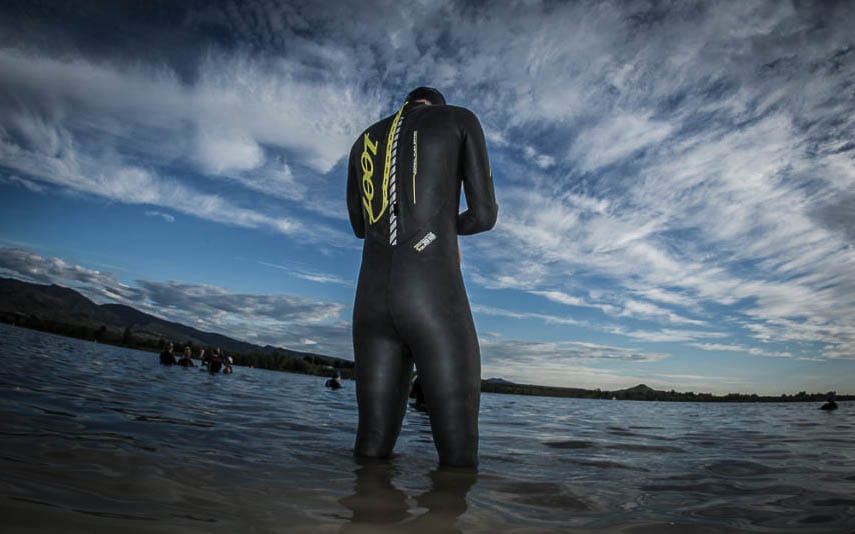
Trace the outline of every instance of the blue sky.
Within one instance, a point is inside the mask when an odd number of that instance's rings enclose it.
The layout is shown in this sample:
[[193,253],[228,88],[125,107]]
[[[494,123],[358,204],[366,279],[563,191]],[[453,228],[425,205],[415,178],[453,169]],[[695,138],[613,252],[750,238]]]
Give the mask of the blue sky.
[[531,383],[610,389],[639,384],[685,391],[783,393],[832,390],[852,392],[855,381],[855,52],[855,11],[851,4],[824,2],[507,2],[489,6],[456,2],[262,2],[72,3],[5,2],[0,10],[0,275],[75,287],[98,302],[121,302],[167,318],[243,339],[351,358],[350,321],[361,247],[346,222],[344,158],[361,129],[393,111],[415,85],[438,86],[450,103],[468,107],[480,117],[487,137],[500,211],[494,231],[461,239],[464,274],[482,347],[483,375]]

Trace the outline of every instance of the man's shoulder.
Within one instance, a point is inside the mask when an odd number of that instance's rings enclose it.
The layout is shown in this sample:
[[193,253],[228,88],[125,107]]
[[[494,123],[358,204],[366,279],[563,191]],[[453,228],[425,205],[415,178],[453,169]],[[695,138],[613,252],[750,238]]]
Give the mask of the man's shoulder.
[[474,124],[479,124],[478,118],[472,111],[465,107],[450,105],[442,105],[440,106],[427,106],[426,112],[430,113],[443,122],[449,124],[453,124],[464,127],[469,127]]
[[367,133],[373,137],[375,137],[387,130],[390,124],[394,118],[394,114],[385,117],[377,121],[366,128],[359,134],[358,140],[362,138],[365,133]]
[[381,119],[367,127],[358,134],[351,148],[351,154],[356,153],[357,155],[363,151],[364,137],[367,133],[372,140],[376,140],[381,137],[388,128],[389,124],[393,119],[394,114]]
[[458,116],[475,117],[475,114],[469,109],[465,107],[453,105],[442,105],[440,106],[429,106],[428,109],[433,109],[437,111],[443,112],[447,114]]

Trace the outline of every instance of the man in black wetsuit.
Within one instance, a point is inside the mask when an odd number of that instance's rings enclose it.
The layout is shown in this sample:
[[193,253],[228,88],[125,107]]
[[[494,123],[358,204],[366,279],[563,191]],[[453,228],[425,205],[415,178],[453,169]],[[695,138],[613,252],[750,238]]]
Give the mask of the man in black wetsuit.
[[167,342],[164,351],[161,352],[160,357],[160,363],[164,365],[175,365],[177,362],[173,350],[173,342]]
[[[476,116],[467,109],[446,105],[444,97],[434,89],[421,87],[411,92],[397,112],[371,126],[359,136],[351,150],[348,167],[347,202],[351,225],[356,236],[365,239],[354,309],[353,332],[359,421],[355,451],[360,456],[389,457],[400,431],[410,389],[410,374],[414,362],[417,367],[430,416],[432,430],[441,465],[476,467],[478,460],[478,415],[480,395],[480,357],[479,346],[460,269],[458,237],[492,229],[496,221],[497,209],[483,131]],[[459,214],[461,184],[466,197],[468,210]]]

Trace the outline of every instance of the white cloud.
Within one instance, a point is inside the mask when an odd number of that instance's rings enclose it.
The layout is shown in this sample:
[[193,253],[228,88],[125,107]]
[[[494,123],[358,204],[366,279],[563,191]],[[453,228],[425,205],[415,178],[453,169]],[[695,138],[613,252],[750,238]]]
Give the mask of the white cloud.
[[255,343],[276,345],[297,350],[311,344],[313,351],[352,360],[352,342],[350,325],[340,317],[344,304],[290,295],[279,295],[238,293],[220,286],[184,282],[140,280],[135,288],[118,281],[114,274],[102,272],[66,262],[60,258],[45,258],[24,248],[0,248],[0,273],[35,283],[57,284],[76,289],[97,303],[112,302],[129,305],[139,310],[162,318]]
[[771,351],[765,350],[755,347],[748,347],[743,345],[735,344],[700,343],[691,343],[692,346],[708,351],[722,351],[746,353],[751,355],[760,356],[780,358],[790,358],[794,355],[785,351]]
[[205,173],[219,175],[229,175],[233,173],[255,169],[264,162],[264,155],[260,146],[252,139],[239,133],[231,136],[220,133],[213,135],[209,132],[201,131],[197,137],[197,145],[196,160]]
[[[177,162],[317,214],[344,214],[337,196],[342,179],[331,175],[358,130],[391,109],[406,89],[427,81],[445,90],[451,102],[469,106],[481,116],[493,156],[501,216],[495,233],[464,240],[467,276],[487,288],[526,291],[560,303],[598,309],[617,319],[655,323],[623,331],[677,338],[681,330],[665,326],[736,325],[758,343],[789,341],[795,358],[816,350],[826,357],[855,357],[855,258],[853,213],[846,209],[855,181],[851,144],[855,128],[849,89],[855,79],[848,5],[801,6],[772,1],[700,9],[685,2],[657,10],[641,4],[511,3],[484,8],[439,2],[383,10],[384,25],[397,31],[367,34],[359,29],[376,14],[351,4],[291,6],[257,3],[221,13],[196,13],[188,20],[222,21],[238,43],[230,52],[212,47],[187,81],[162,66],[11,49],[0,50],[3,89],[19,100],[5,105],[0,123],[0,162],[28,185],[51,183],[125,202],[161,205],[184,194],[188,203],[171,209],[210,218],[222,209],[235,210],[237,225],[271,228],[294,236],[302,227],[298,216],[265,214],[237,206],[157,169]],[[345,243],[330,232],[323,239]]]
[[[294,234],[301,228],[300,223],[293,219],[269,216],[255,211],[237,206],[217,195],[201,193],[175,180],[161,177],[147,169],[127,164],[113,156],[95,159],[77,151],[72,137],[66,130],[58,130],[58,137],[64,142],[57,156],[49,156],[36,150],[30,151],[4,139],[0,139],[0,160],[19,171],[40,181],[83,193],[127,203],[161,206],[204,219],[251,228],[266,227],[284,234]],[[228,219],[222,216],[228,212]]]
[[173,223],[175,221],[175,217],[172,215],[152,210],[145,211],[145,215],[152,217],[158,217],[169,223]]
[[673,131],[673,126],[665,122],[652,119],[649,113],[643,114],[632,112],[611,117],[580,133],[570,152],[570,158],[579,162],[580,169],[587,172],[629,158],[635,153],[649,146],[662,142]]
[[496,307],[473,304],[470,308],[474,314],[480,314],[503,317],[520,320],[533,319],[540,320],[547,324],[560,325],[582,325],[586,324],[585,322],[569,317],[546,314],[531,312],[519,312]]
[[317,283],[343,285],[341,286],[352,287],[354,283],[350,281],[329,273],[307,270],[305,266],[291,265],[283,265],[262,261],[258,261],[259,264],[285,271],[299,278]]
[[608,314],[616,314],[619,309],[609,304],[591,303],[581,297],[570,295],[565,292],[556,290],[544,291],[533,290],[528,293],[544,297],[554,302],[566,305],[580,307],[588,307],[598,309]]

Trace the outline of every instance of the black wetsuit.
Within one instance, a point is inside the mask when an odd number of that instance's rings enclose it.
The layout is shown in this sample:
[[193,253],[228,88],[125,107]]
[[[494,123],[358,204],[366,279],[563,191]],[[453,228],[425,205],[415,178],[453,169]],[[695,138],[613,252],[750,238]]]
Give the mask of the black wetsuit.
[[177,361],[173,353],[165,350],[160,354],[160,363],[164,365],[176,365]]
[[832,411],[838,409],[838,407],[837,403],[833,400],[830,400],[820,407],[821,410],[830,411]]
[[[397,113],[376,123],[360,135],[349,154],[347,203],[354,234],[365,240],[354,309],[353,331],[359,413],[356,454],[383,458],[391,454],[405,413],[413,362],[417,367],[430,414],[433,435],[441,464],[465,466],[477,465],[480,370],[479,346],[460,269],[457,236],[490,230],[496,222],[497,209],[483,131],[476,116],[467,109],[453,106],[405,103]],[[459,214],[461,183],[465,192],[468,210]]]
[[223,365],[224,359],[221,355],[215,355],[208,358],[208,368],[209,372],[214,373],[219,373]]

